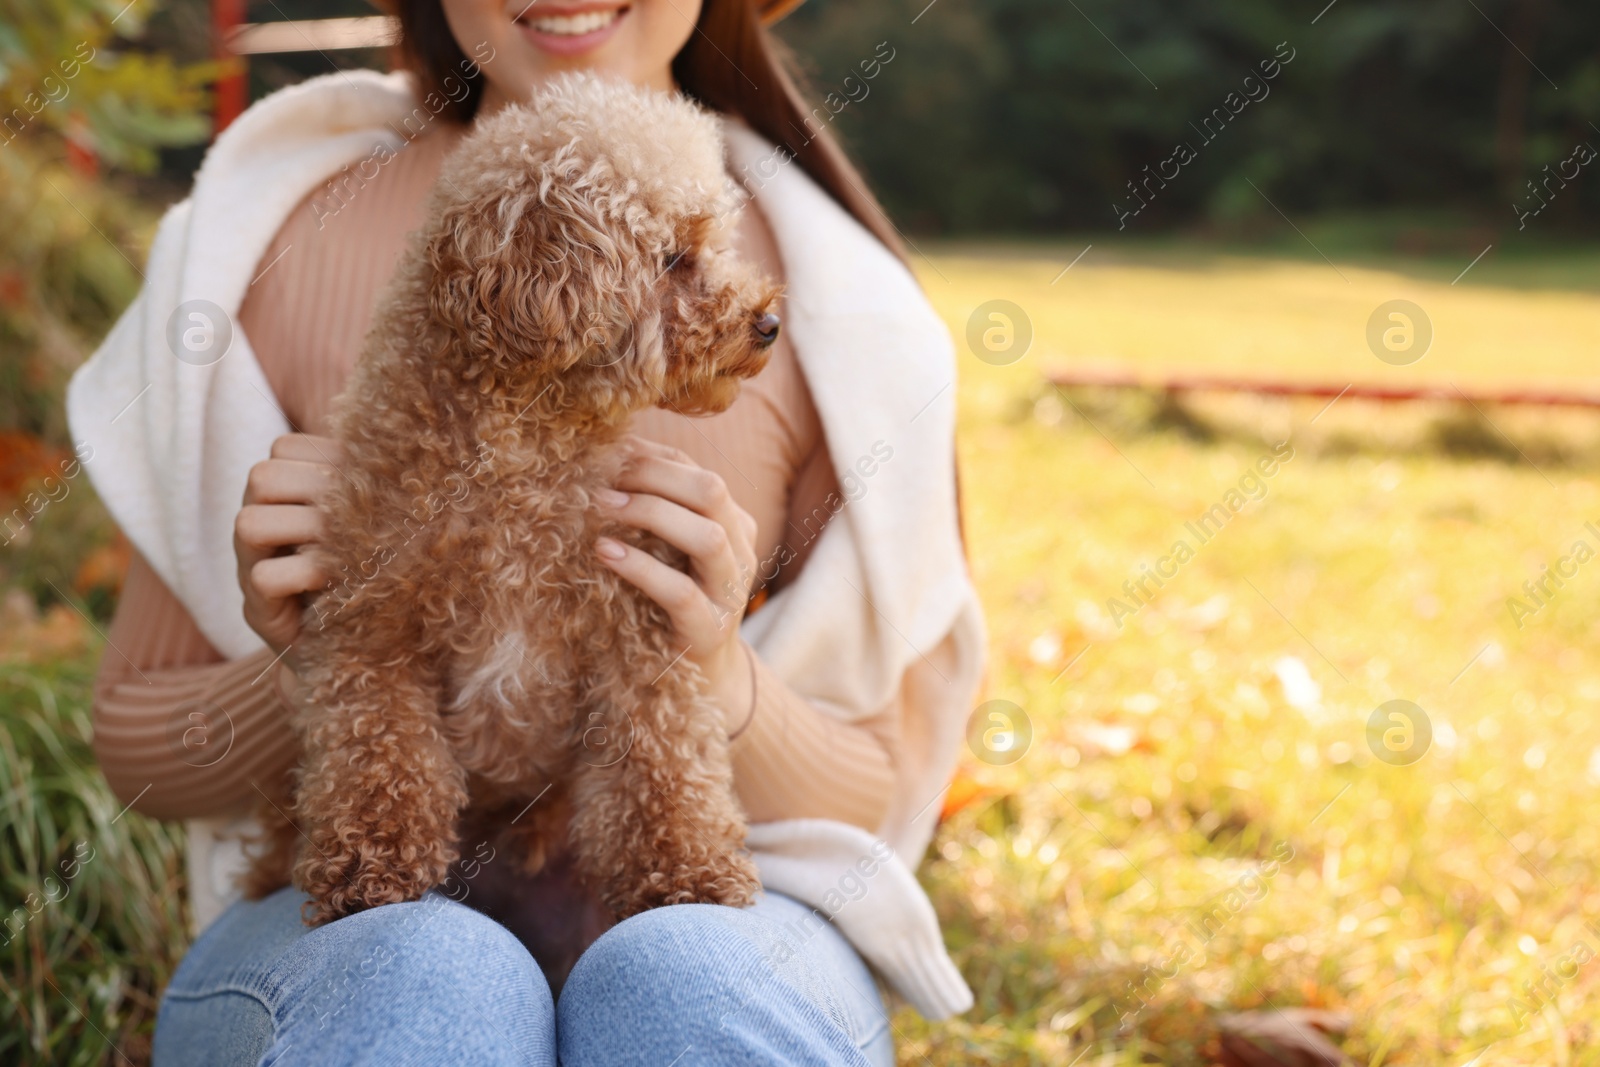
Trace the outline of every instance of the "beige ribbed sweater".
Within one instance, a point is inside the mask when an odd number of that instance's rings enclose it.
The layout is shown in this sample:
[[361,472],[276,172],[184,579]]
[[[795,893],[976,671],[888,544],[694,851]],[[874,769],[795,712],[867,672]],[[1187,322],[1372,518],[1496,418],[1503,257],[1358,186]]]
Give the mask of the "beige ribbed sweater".
[[[136,553],[113,621],[96,685],[95,746],[103,771],[118,795],[149,815],[166,818],[214,815],[250,805],[256,794],[251,782],[271,780],[291,766],[297,753],[285,703],[275,686],[270,651],[226,662],[206,640],[185,608]],[[407,233],[421,223],[424,198],[460,129],[440,123],[398,152],[371,180],[344,171],[313,191],[284,223],[260,262],[238,317],[289,423],[305,433],[326,433],[329,408],[355,362],[379,291],[399,259]],[[734,498],[758,521],[757,554],[772,588],[780,587],[803,562],[829,513],[828,498],[838,490],[815,410],[792,348],[780,340],[768,365],[726,413],[698,420],[655,409],[638,418],[637,432],[678,448],[724,478]],[[860,725],[845,724],[810,705],[758,660],[755,713],[732,747],[736,789],[753,822],[804,817],[835,818],[873,831],[881,821],[893,790],[896,717],[891,712]],[[775,272],[779,261],[759,215],[741,228],[746,252]],[[230,758],[212,760],[226,744]]]

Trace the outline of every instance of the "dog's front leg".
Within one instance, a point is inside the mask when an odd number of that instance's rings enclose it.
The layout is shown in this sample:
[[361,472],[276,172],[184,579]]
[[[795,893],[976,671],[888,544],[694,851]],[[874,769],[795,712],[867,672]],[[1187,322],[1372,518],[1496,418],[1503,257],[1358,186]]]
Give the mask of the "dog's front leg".
[[323,661],[337,666],[313,669],[309,697],[301,721],[306,754],[294,812],[306,837],[295,871],[294,884],[312,897],[304,911],[307,924],[318,925],[366,908],[415,899],[442,882],[457,854],[457,818],[466,800],[465,776],[440,730],[436,686],[424,680],[416,664],[366,662],[362,658],[336,654]]
[[703,695],[697,672],[682,665],[670,670],[664,654],[656,683],[643,682],[657,672],[653,663],[639,662],[640,673],[593,681],[585,700],[586,720],[607,730],[605,744],[593,744],[595,725],[587,725],[578,745],[570,834],[578,868],[619,919],[655,907],[683,903],[749,904],[760,886],[756,871],[744,848],[746,821],[732,790],[727,743],[719,711]]

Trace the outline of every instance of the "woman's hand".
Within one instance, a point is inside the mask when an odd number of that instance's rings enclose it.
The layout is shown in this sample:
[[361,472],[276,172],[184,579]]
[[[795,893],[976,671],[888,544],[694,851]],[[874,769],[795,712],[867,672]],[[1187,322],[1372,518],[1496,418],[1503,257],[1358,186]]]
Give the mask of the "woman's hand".
[[299,637],[304,593],[319,591],[331,582],[327,559],[319,550],[324,520],[316,499],[337,475],[337,465],[344,460],[339,443],[330,438],[295,433],[274,440],[269,458],[254,465],[249,472],[242,505],[234,523],[234,544],[246,622],[279,655]]
[[681,451],[636,437],[626,438],[627,459],[615,488],[599,500],[621,522],[649,531],[687,554],[691,564],[686,574],[642,551],[602,536],[595,545],[599,559],[667,611],[685,655],[705,673],[711,684],[711,695],[725,711],[730,732],[745,720],[752,681],[750,664],[738,635],[755,571],[755,520],[733,500],[722,477],[700,466]]

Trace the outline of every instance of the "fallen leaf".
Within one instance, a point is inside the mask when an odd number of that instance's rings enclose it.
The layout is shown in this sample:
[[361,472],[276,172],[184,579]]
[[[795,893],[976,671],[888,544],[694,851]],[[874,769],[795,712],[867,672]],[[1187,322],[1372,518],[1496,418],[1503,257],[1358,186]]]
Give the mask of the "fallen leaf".
[[1329,1035],[1341,1036],[1349,1030],[1350,1019],[1347,1014],[1318,1009],[1292,1008],[1223,1015],[1218,1021],[1222,1065],[1226,1067],[1342,1067],[1353,1062],[1329,1039]]
[[941,822],[981,799],[1001,794],[1003,790],[977,780],[967,774],[964,768],[959,768],[946,793],[940,815]]

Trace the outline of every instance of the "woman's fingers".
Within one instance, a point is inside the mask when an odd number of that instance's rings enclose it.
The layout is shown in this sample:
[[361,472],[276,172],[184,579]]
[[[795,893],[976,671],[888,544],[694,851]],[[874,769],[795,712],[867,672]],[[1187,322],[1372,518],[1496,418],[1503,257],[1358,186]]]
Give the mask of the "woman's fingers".
[[287,434],[274,440],[269,458],[256,463],[248,473],[241,509],[236,515],[233,538],[247,623],[275,649],[285,648],[298,637],[302,594],[324,589],[329,583],[332,565],[316,547],[326,535],[318,499],[338,475],[338,465],[344,461],[343,450],[335,439],[304,434]]
[[745,513],[733,499],[721,477],[697,464],[682,451],[633,437],[629,442],[629,457],[615,486],[622,491],[652,493],[674,501],[685,507],[714,519],[723,525],[743,531]]
[[336,468],[329,464],[290,459],[273,458],[255,463],[248,472],[243,504],[312,504],[337,476]]
[[706,672],[715,692],[722,692],[746,662],[737,655],[737,635],[755,566],[755,522],[733,498],[721,476],[698,465],[682,451],[633,436],[624,441],[625,461],[614,490],[600,493],[600,503],[619,521],[647,531],[687,554],[692,562],[688,575],[641,549],[602,537],[595,546],[599,558],[666,611],[688,657]]
[[696,572],[707,582],[722,580],[735,567],[730,536],[724,527],[712,519],[665,498],[647,493],[615,493],[601,495],[601,503],[620,521],[651,532],[691,557]]
[[246,617],[251,626],[276,651],[283,651],[297,640],[301,631],[301,618],[304,608],[302,594],[315,593],[329,586],[329,559],[314,549],[291,554],[260,559],[250,568],[247,578]]
[[717,611],[696,582],[686,574],[662,562],[645,551],[602,536],[596,544],[596,552],[609,567],[667,611],[675,630],[692,647],[714,641],[721,628],[722,613]]
[[652,533],[690,557],[692,575],[708,597],[726,610],[742,610],[748,596],[754,572],[754,549],[750,538],[740,530],[735,532],[712,518],[660,496],[638,492],[630,494],[600,494],[602,505],[619,521]]
[[323,464],[333,467],[341,466],[344,460],[342,445],[335,438],[299,433],[294,433],[280,436],[274,440],[270,454],[272,458],[303,461]]
[[269,600],[285,599],[325,588],[328,583],[327,560],[321,553],[310,551],[261,559],[251,568],[250,579],[259,593]]
[[[323,529],[322,514],[316,507],[289,505],[245,505],[235,517],[234,541],[239,583],[245,595],[245,619],[265,640],[279,648],[293,640],[298,631],[299,593],[326,585],[326,576],[320,578],[322,560],[310,552],[278,555],[285,547],[311,545],[321,540]],[[306,570],[310,565],[317,573]]]
[[288,434],[274,440],[269,458],[254,464],[248,472],[243,504],[314,504],[321,493],[338,477],[338,466],[344,459],[341,445],[334,439],[303,434]]
[[635,525],[644,526],[691,555],[699,565],[697,573],[717,601],[742,604],[754,577],[756,521],[734,500],[721,476],[699,466],[682,451],[636,437],[627,439],[628,460],[618,479],[617,489],[631,492],[633,501],[658,498],[716,525],[718,533],[689,527],[678,521],[670,527],[641,522],[644,511],[624,509],[620,517]]
[[319,591],[329,585],[330,565],[325,556],[313,548],[293,554],[260,558],[247,565],[241,561],[241,585],[245,594],[244,614],[247,622],[274,650],[280,652],[293,644],[300,634],[303,608],[302,594]]
[[320,509],[311,506],[270,504],[250,504],[242,507],[235,517],[235,532],[236,544],[264,556],[274,554],[279,547],[322,541],[324,533],[323,515]]

